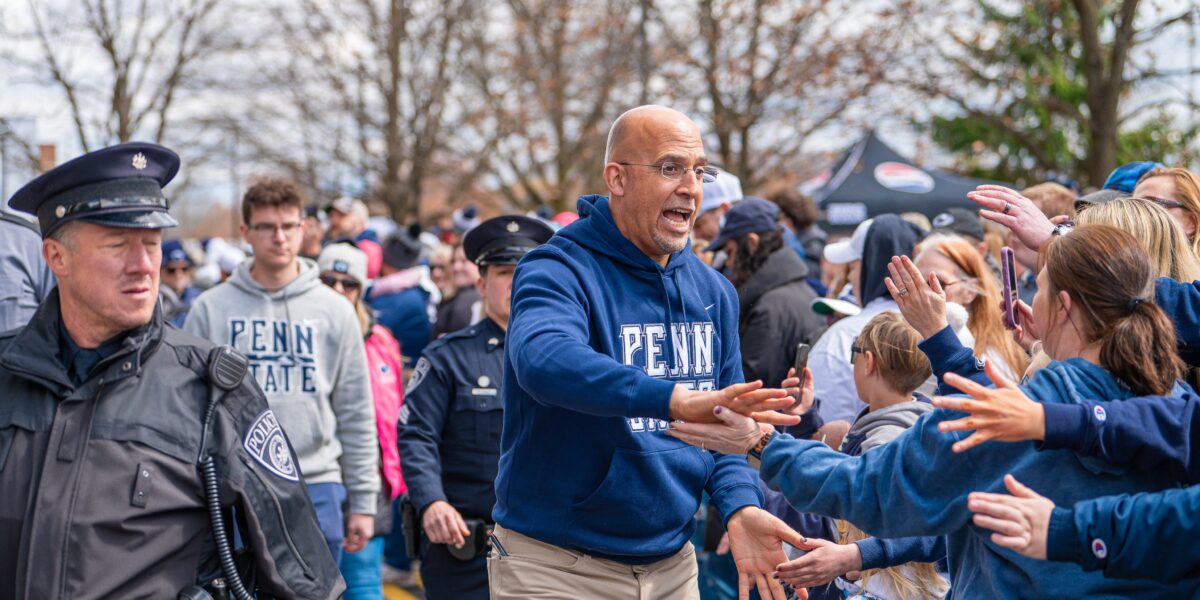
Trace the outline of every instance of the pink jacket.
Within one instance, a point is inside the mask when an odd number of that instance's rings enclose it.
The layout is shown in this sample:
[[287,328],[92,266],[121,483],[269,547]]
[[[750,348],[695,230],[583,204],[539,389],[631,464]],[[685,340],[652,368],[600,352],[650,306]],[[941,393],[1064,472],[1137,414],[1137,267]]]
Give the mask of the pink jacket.
[[403,381],[402,362],[398,343],[385,327],[375,324],[372,328],[370,337],[365,340],[365,346],[369,371],[371,375],[371,388],[375,411],[379,442],[381,451],[383,480],[392,500],[408,490],[403,480],[397,444],[397,429],[398,413],[403,401]]

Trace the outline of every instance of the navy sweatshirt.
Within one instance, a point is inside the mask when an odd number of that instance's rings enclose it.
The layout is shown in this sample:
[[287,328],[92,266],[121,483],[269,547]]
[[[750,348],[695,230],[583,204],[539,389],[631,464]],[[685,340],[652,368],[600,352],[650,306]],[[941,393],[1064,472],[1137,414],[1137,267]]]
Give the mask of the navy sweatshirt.
[[1195,541],[1200,528],[1200,484],[1183,489],[1173,489],[1155,493],[1122,494],[1077,502],[1070,508],[1056,507],[1052,513],[1047,542],[1047,559],[1053,561],[1065,561],[1078,564],[1086,571],[1102,570],[1106,577],[1129,579],[1151,578],[1163,581],[1196,581],[1200,576],[1200,545]]
[[1200,282],[1184,283],[1166,277],[1156,280],[1155,301],[1173,321],[1176,330],[1178,351],[1182,359],[1192,366],[1200,366]]
[[617,229],[605,197],[587,195],[578,201],[579,219],[521,260],[514,277],[502,392],[505,408],[494,518],[500,525],[544,542],[631,564],[645,564],[677,552],[692,536],[702,492],[707,491],[726,520],[739,508],[762,503],[756,475],[743,456],[720,455],[695,448],[666,435],[670,397],[676,384],[696,389],[720,389],[743,380],[738,340],[738,299],[731,283],[696,258],[689,247],[671,255],[665,269],[650,259]]

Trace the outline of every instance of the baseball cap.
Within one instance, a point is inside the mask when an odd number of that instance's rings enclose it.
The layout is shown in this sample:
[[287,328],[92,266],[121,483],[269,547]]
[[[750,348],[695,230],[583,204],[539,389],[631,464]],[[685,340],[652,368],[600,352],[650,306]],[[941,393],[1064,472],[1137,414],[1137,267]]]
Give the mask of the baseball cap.
[[961,236],[968,236],[977,241],[983,241],[985,233],[982,221],[974,211],[964,208],[954,207],[936,215],[931,222],[933,229],[930,233],[950,233]]
[[1124,197],[1130,194],[1114,189],[1102,189],[1095,192],[1077,198],[1074,202],[1074,207],[1077,212],[1086,208],[1091,205],[1104,203]]
[[329,212],[335,210],[343,214],[349,215],[353,213],[355,200],[352,198],[347,196],[343,196],[336,199],[327,207],[326,212]]
[[185,250],[180,240],[167,240],[162,242],[161,262],[161,266],[165,266],[172,262],[186,262],[188,267],[195,266],[192,260]]
[[1147,172],[1154,169],[1165,167],[1161,163],[1150,161],[1140,161],[1125,164],[1118,167],[1110,174],[1103,185],[1103,189],[1110,190],[1116,190],[1130,194],[1142,176]]
[[735,175],[721,169],[718,175],[710,181],[703,183],[703,197],[699,214],[715,209],[726,203],[732,204],[743,200],[743,193],[739,178]]
[[846,316],[853,316],[859,314],[862,309],[857,305],[848,301],[839,299],[819,297],[813,300],[810,305],[811,309],[818,315],[827,316],[838,314]]
[[824,248],[824,258],[833,264],[844,264],[862,259],[866,236],[873,223],[873,219],[867,219],[857,226],[850,238],[828,244]]
[[723,247],[727,241],[752,233],[764,233],[776,230],[780,227],[777,222],[779,207],[775,204],[764,199],[756,197],[746,197],[743,201],[736,204],[725,214],[725,221],[717,237],[707,246],[706,251],[716,251]]

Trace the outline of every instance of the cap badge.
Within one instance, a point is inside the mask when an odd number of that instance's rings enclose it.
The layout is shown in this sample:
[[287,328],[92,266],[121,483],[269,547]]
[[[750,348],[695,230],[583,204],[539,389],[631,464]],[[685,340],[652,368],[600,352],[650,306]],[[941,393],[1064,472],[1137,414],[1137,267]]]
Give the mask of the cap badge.
[[515,221],[509,221],[506,227],[507,231],[511,233],[515,233],[519,232],[520,228],[519,224]]
[[66,212],[66,208],[63,206],[58,206],[55,210],[56,217],[61,218],[65,216]]
[[946,227],[954,223],[954,216],[949,213],[941,213],[934,218],[931,224],[936,228]]
[[332,270],[336,272],[343,273],[349,273],[349,266],[346,262],[339,260],[334,261]]
[[133,156],[132,161],[132,167],[140,171],[140,170],[144,170],[147,166],[147,160],[145,156],[140,152],[139,152]]

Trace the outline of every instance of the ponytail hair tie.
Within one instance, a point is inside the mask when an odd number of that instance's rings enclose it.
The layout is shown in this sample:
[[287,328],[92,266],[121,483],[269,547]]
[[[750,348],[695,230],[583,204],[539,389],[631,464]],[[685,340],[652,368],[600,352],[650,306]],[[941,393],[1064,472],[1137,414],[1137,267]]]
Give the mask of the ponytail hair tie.
[[1127,312],[1132,314],[1136,309],[1138,305],[1146,301],[1146,298],[1139,296],[1131,299],[1127,304]]

